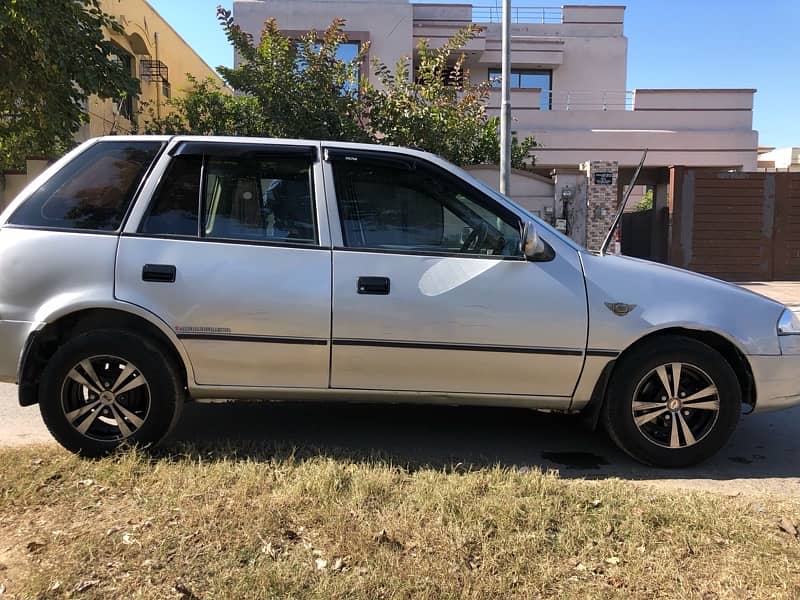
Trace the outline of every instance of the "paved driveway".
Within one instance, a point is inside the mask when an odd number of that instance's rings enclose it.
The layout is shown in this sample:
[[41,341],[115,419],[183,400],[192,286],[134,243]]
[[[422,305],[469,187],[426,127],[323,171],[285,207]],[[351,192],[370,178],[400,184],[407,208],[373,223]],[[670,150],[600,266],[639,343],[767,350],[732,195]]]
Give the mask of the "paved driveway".
[[[300,454],[319,454],[342,458],[385,457],[402,464],[448,467],[461,462],[464,467],[496,464],[521,468],[536,466],[559,470],[563,477],[607,478],[615,477],[676,487],[687,487],[729,493],[774,493],[800,498],[800,408],[771,414],[744,416],[730,443],[712,460],[692,469],[660,470],[641,466],[616,449],[603,433],[589,431],[574,417],[543,414],[528,410],[416,406],[371,406],[312,403],[263,404],[255,403],[188,404],[171,444],[187,441],[233,441],[230,452],[243,456],[253,453],[263,457],[264,442],[283,448],[298,448]],[[52,442],[35,407],[21,409],[16,402],[16,386],[0,383],[0,446]],[[800,303],[800,284],[747,284],[753,289],[789,303]]]

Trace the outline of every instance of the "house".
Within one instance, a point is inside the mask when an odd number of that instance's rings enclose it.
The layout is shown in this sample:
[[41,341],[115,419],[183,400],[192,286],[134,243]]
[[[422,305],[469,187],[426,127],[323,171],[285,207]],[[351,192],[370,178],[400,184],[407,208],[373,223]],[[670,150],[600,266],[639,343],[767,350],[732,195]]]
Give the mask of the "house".
[[[596,248],[613,216],[626,183],[645,149],[650,150],[639,182],[653,189],[656,209],[667,205],[670,165],[750,171],[756,170],[758,137],[752,123],[754,89],[629,89],[627,82],[628,43],[624,33],[625,6],[567,5],[560,8],[512,8],[511,72],[513,129],[520,136],[534,135],[539,143],[532,172],[514,173],[510,195],[533,212],[564,229],[577,241]],[[473,4],[448,4],[403,0],[234,0],[235,22],[257,39],[266,18],[276,18],[280,29],[293,35],[326,28],[335,17],[345,17],[351,46],[370,41],[369,56],[391,66],[403,56],[413,56],[417,42],[425,38],[435,47],[468,23],[480,23],[484,31],[463,49],[472,80],[493,82],[499,87],[491,93],[489,109],[500,114],[501,12],[498,2],[488,6]],[[475,168],[474,173],[495,187],[500,183],[497,168]]]

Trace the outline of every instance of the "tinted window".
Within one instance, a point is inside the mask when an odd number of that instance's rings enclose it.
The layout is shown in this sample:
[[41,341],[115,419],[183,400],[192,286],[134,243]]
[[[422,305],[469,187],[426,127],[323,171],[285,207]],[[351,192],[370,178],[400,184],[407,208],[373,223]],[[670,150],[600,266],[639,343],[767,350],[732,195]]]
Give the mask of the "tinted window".
[[142,179],[161,146],[160,142],[104,142],[94,144],[59,171],[25,201],[14,213],[9,220],[10,224],[71,229],[98,230],[117,230]]
[[478,192],[460,184],[450,176],[421,164],[411,165],[360,158],[356,161],[337,161],[334,166],[336,191],[345,245],[349,247],[377,248],[486,255],[520,256],[520,240],[517,219]]
[[146,233],[198,236],[198,213],[200,201],[200,185],[202,157],[196,156],[179,156],[173,160],[152,200],[149,211],[139,231]]
[[304,158],[268,156],[269,157],[227,159],[223,158],[210,158],[207,163],[204,208],[204,236],[210,238],[317,244],[311,162]]

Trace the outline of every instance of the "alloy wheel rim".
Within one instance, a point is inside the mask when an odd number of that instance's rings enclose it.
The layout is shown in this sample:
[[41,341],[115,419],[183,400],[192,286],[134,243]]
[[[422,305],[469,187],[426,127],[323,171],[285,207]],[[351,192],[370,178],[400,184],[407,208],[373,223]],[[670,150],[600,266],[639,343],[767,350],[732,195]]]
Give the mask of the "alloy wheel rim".
[[697,366],[681,362],[664,363],[653,369],[644,376],[637,386],[633,396],[632,415],[635,424],[641,435],[653,444],[670,449],[678,449],[690,447],[702,441],[713,429],[719,416],[720,400],[718,388],[712,378]]
[[83,359],[69,370],[62,385],[61,394],[61,403],[63,414],[70,425],[83,436],[100,442],[115,442],[129,438],[141,428],[148,417],[151,405],[150,386],[141,371],[130,361],[112,355],[99,355]]

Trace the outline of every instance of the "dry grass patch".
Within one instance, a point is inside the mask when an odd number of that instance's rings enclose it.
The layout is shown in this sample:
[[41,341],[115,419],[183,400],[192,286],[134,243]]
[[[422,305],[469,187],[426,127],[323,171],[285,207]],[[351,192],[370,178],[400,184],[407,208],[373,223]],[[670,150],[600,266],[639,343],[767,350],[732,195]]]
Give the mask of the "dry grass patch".
[[180,454],[156,457],[133,451],[100,461],[83,460],[50,447],[0,451],[0,580],[9,595],[24,598],[307,598],[526,598],[547,597],[580,598],[759,598],[800,596],[800,540],[778,526],[799,522],[798,506],[765,503],[754,510],[749,500],[708,495],[655,492],[618,481],[593,483],[564,481],[552,473],[495,468],[467,471],[399,467],[383,461],[336,460],[263,451],[241,459],[225,447],[210,451],[189,447]]

